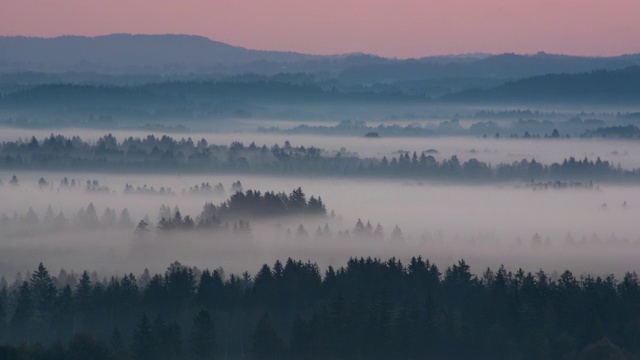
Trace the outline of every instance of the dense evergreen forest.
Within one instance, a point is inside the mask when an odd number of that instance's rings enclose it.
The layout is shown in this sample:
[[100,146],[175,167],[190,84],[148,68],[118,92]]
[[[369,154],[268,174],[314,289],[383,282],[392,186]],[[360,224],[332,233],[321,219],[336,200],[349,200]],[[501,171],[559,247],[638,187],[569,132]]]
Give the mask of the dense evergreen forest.
[[190,138],[177,140],[165,135],[161,137],[150,135],[145,138],[127,138],[120,142],[111,133],[90,144],[76,136],[70,138],[52,135],[39,142],[34,136],[29,140],[0,143],[0,169],[26,169],[155,172],[185,171],[194,173],[267,174],[311,175],[435,179],[466,181],[498,181],[544,179],[569,179],[623,181],[640,181],[640,173],[636,170],[622,169],[606,160],[569,157],[561,163],[543,164],[533,159],[525,159],[508,164],[502,163],[494,166],[473,158],[463,162],[456,155],[437,161],[434,155],[438,155],[437,150],[427,150],[420,153],[401,152],[391,158],[365,158],[346,151],[330,152],[314,147],[292,146],[288,141],[282,146],[276,144],[270,147],[253,143],[248,146],[236,141],[229,145],[208,144],[205,139],[195,142]]
[[59,109],[64,106],[80,110],[77,104],[82,104],[82,109],[110,109],[112,114],[119,114],[132,110],[151,115],[156,112],[171,111],[181,111],[189,117],[216,116],[222,115],[218,102],[229,100],[233,102],[273,102],[277,103],[298,102],[309,104],[329,102],[338,104],[348,102],[366,103],[371,102],[395,102],[408,103],[424,101],[424,96],[399,93],[382,94],[369,91],[343,93],[332,89],[323,89],[315,83],[283,81],[279,79],[263,78],[253,79],[247,74],[246,79],[240,78],[212,81],[208,80],[158,82],[132,86],[62,84],[58,83],[40,85],[4,94],[0,93],[0,109],[11,110],[33,106],[38,109]]
[[487,89],[474,89],[441,96],[442,100],[462,102],[481,102],[498,103],[502,102],[553,103],[586,103],[615,104],[636,102],[640,97],[640,66],[631,66],[624,69],[608,71],[603,69],[584,73],[545,74],[547,75],[537,76],[506,83],[499,86]]
[[[170,81],[159,78],[134,78],[133,85],[115,85],[116,80],[103,77],[82,83],[82,77],[74,83],[68,79],[44,76],[31,73],[33,83],[27,86],[19,86],[30,81],[12,83],[0,78],[0,97],[0,109],[10,110],[47,109],[74,109],[78,114],[89,109],[106,111],[117,116],[132,110],[149,116],[166,110],[181,111],[190,118],[195,117],[227,115],[217,103],[229,100],[251,106],[244,106],[245,111],[259,103],[272,103],[276,104],[293,103],[316,104],[320,103],[337,104],[353,102],[363,104],[379,102],[396,103],[479,103],[492,104],[508,102],[518,103],[613,104],[632,104],[638,100],[638,80],[640,76],[640,67],[636,64],[621,69],[603,70],[575,73],[547,73],[506,82],[509,78],[497,79],[488,76],[484,78],[465,78],[456,73],[455,77],[415,81],[415,77],[420,68],[428,64],[405,64],[406,77],[396,82],[366,80],[378,77],[374,72],[383,70],[369,71],[365,68],[345,71],[341,77],[331,78],[307,72],[293,73],[280,73],[270,77],[246,73],[235,76],[221,77],[214,74],[196,79],[185,77]],[[440,65],[442,72],[448,65]],[[135,83],[144,79],[149,83]]]
[[[53,127],[128,128],[156,124],[179,131],[185,128],[233,128],[235,119],[280,119],[320,121],[349,118],[372,121],[451,119],[465,113],[475,112],[478,106],[500,109],[510,105],[541,107],[556,104],[597,106],[607,113],[604,118],[613,120],[615,111],[636,105],[638,98],[639,66],[622,69],[595,71],[583,73],[556,73],[518,79],[510,77],[499,79],[492,75],[481,78],[449,78],[370,82],[367,77],[378,77],[367,70],[347,71],[338,78],[322,74],[289,72],[264,75],[246,73],[229,76],[211,74],[206,76],[156,76],[145,74],[112,77],[94,73],[74,73],[68,74],[34,73],[0,74],[0,123],[11,126],[49,128]],[[421,136],[452,134],[452,129],[443,128],[436,132],[422,131]],[[385,135],[407,136],[410,132],[383,128]],[[461,132],[475,135],[485,130],[480,123],[474,130]],[[405,76],[416,77],[416,72],[407,72]],[[495,124],[486,124],[486,129],[495,128]],[[505,128],[500,133],[511,135]],[[442,70],[451,65],[440,64]],[[513,117],[509,120],[517,121],[521,117]],[[316,132],[328,132],[318,128]]]
[[226,275],[222,269],[203,270],[174,263],[162,274],[123,275],[106,278],[85,271],[80,276],[62,270],[54,278],[42,264],[32,273],[9,284],[3,279],[0,286],[0,355],[2,359],[385,359],[470,359],[632,359],[640,355],[640,283],[635,273],[626,273],[623,278],[585,276],[577,277],[568,270],[558,276],[539,271],[535,273],[511,272],[502,267],[475,275],[463,260],[443,269],[417,256],[404,265],[401,261],[355,258],[339,269],[327,268],[323,273],[316,264],[289,259],[270,266],[264,264],[256,274]]

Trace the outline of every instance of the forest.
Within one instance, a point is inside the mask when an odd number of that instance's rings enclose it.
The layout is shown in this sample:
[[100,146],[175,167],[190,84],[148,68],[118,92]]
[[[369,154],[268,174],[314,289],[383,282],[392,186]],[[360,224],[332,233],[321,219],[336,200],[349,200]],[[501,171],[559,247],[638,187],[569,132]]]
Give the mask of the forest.
[[635,359],[640,353],[640,284],[636,273],[626,273],[620,280],[612,276],[576,276],[567,270],[556,276],[540,271],[533,273],[503,268],[487,269],[476,277],[463,259],[443,269],[420,257],[413,257],[406,265],[395,259],[352,258],[342,267],[321,269],[312,262],[289,259],[262,266],[255,274],[228,275],[221,269],[200,269],[175,262],[162,274],[143,273],[104,277],[87,271],[77,274],[62,271],[54,277],[42,263],[33,272],[10,283],[3,279],[0,285],[0,350],[1,359],[287,359],[354,359],[423,358],[446,359],[488,358],[497,359]]
[[[526,111],[516,111],[503,114],[509,117],[515,117],[519,120],[505,124],[497,121],[502,117],[502,113],[484,112],[479,112],[469,117],[475,121],[466,128],[462,126],[460,119],[456,117],[450,120],[422,125],[415,122],[409,125],[389,124],[369,125],[364,121],[343,120],[335,125],[312,125],[302,124],[292,128],[266,127],[258,127],[258,132],[267,133],[296,134],[309,134],[329,136],[366,136],[373,133],[379,137],[425,137],[448,136],[467,136],[520,139],[537,138],[551,139],[588,138],[602,138],[627,139],[640,137],[638,127],[632,124],[608,126],[604,120],[589,118],[584,119],[578,116],[566,120],[554,119],[557,115]],[[545,119],[546,116],[556,121]]]
[[[221,77],[219,73],[211,73],[199,78],[180,77],[167,81],[160,77],[142,77],[147,83],[113,85],[108,77],[98,78],[102,84],[96,86],[94,81],[83,80],[80,74],[80,85],[57,77],[38,79],[37,73],[26,74],[36,78],[31,85],[15,88],[15,84],[2,84],[8,80],[0,78],[0,91],[6,85],[5,93],[0,93],[0,110],[27,110],[31,105],[40,109],[61,109],[67,107],[80,113],[88,108],[96,110],[117,109],[122,110],[133,109],[151,114],[155,111],[168,108],[185,110],[191,116],[219,110],[215,102],[227,100],[253,105],[266,102],[279,103],[295,102],[308,104],[321,103],[337,104],[352,102],[363,104],[378,102],[392,103],[477,103],[492,104],[508,102],[520,103],[609,104],[631,104],[638,100],[638,78],[640,74],[640,66],[636,63],[627,67],[608,70],[597,68],[587,72],[549,73],[533,76],[524,76],[510,82],[508,77],[492,81],[489,76],[465,79],[458,74],[458,78],[436,77],[429,79],[417,79],[416,74],[420,69],[434,64],[407,63],[402,70],[407,74],[396,81],[387,81],[377,78],[384,75],[370,71],[374,66],[365,66],[360,69],[348,69],[338,77],[311,72],[279,73],[267,77],[249,73]],[[386,78],[396,77],[400,74],[396,72]],[[443,69],[448,65],[434,65]],[[377,65],[378,71],[386,70]]]
[[488,89],[471,89],[442,96],[441,99],[445,101],[466,102],[480,102],[501,103],[506,102],[551,103],[562,103],[566,104],[575,103],[619,104],[637,101],[639,95],[640,66],[635,65],[623,69],[615,70],[596,70],[589,72],[574,74],[567,73],[557,74],[549,74],[522,79],[510,82]]
[[[24,128],[76,127],[105,129],[139,127],[154,123],[178,130],[187,126],[211,131],[222,126],[233,130],[236,120],[271,120],[320,121],[350,119],[383,121],[413,119],[420,122],[443,118],[450,119],[461,114],[471,115],[478,111],[504,110],[514,106],[539,110],[561,104],[570,105],[577,109],[596,107],[610,119],[618,108],[632,108],[638,101],[638,65],[632,61],[628,67],[605,70],[597,67],[586,72],[541,74],[531,77],[499,78],[484,72],[481,77],[431,77],[426,79],[406,78],[424,66],[444,69],[461,64],[422,64],[409,62],[396,72],[393,65],[365,66],[358,69],[347,69],[339,75],[315,72],[275,72],[266,76],[253,73],[229,74],[211,73],[198,76],[194,74],[178,75],[174,74],[154,75],[148,73],[123,75],[77,72],[59,74],[37,73],[3,73],[0,62],[0,124]],[[388,128],[386,133],[397,136],[404,133]]]
[[7,141],[0,144],[0,169],[17,170],[71,170],[149,172],[185,171],[195,173],[256,174],[277,174],[361,177],[429,179],[468,182],[510,181],[514,180],[527,181],[534,179],[595,180],[619,182],[640,180],[640,173],[635,169],[624,169],[598,157],[594,159],[577,159],[572,156],[564,159],[561,163],[542,164],[533,158],[495,165],[472,158],[462,162],[456,154],[438,161],[435,157],[437,150],[425,150],[420,153],[403,151],[389,159],[386,155],[381,158],[361,157],[346,150],[326,151],[316,147],[292,146],[287,140],[283,145],[259,146],[252,142],[248,147],[240,142],[232,142],[229,146],[209,144],[204,138],[196,142],[190,138],[177,140],[167,135],[160,137],[150,135],[145,138],[128,137],[120,142],[111,134],[101,137],[94,143],[83,141],[79,136],[67,137],[51,135],[39,142],[34,136],[29,140]]

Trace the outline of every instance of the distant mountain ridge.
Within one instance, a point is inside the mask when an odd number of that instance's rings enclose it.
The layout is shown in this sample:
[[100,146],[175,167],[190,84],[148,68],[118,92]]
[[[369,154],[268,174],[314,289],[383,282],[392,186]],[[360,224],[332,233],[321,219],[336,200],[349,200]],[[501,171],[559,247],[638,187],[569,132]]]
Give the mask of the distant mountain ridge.
[[44,72],[63,72],[67,71],[107,73],[174,74],[210,74],[215,73],[234,74],[245,73],[272,74],[284,72],[328,73],[344,82],[361,84],[451,78],[488,78],[515,79],[553,73],[578,73],[601,69],[614,70],[640,64],[640,54],[635,54],[611,57],[581,57],[541,53],[530,55],[504,54],[499,55],[477,54],[426,57],[417,59],[392,59],[366,54],[313,55],[291,52],[255,50],[234,46],[195,35],[145,35],[114,34],[94,37],[66,36],[53,38],[13,37],[0,37],[0,73],[29,71]]
[[287,63],[308,60],[317,56],[288,52],[251,50],[211,40],[205,37],[190,35],[145,35],[114,34],[94,37],[72,36],[64,36],[52,38],[18,37],[0,37],[0,59],[5,62],[41,63],[53,67],[72,66],[90,64],[98,66],[122,68],[133,67],[149,67],[179,65],[179,64],[200,66],[215,65],[236,65],[259,60],[282,62]]

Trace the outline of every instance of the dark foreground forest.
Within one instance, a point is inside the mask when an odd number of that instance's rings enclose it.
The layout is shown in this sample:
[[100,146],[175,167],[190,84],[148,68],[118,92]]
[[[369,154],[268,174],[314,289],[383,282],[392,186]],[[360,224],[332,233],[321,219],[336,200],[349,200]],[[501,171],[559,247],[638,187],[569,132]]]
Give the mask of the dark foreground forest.
[[322,272],[315,263],[291,260],[263,266],[256,274],[226,275],[223,270],[202,270],[174,263],[162,274],[129,275],[107,278],[85,272],[78,276],[61,271],[56,278],[41,264],[33,273],[10,284],[3,280],[0,294],[0,359],[393,359],[634,359],[640,357],[640,283],[635,273],[626,273],[623,278],[586,276],[577,277],[568,270],[560,275],[507,271],[504,267],[475,276],[463,260],[445,269],[416,257],[406,265],[397,260],[353,259],[340,269],[329,268]]

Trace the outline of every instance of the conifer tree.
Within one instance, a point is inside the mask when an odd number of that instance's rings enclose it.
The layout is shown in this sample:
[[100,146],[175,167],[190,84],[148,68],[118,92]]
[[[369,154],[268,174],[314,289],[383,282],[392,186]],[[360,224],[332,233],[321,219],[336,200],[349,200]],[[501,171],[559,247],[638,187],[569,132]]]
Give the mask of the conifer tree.
[[258,322],[253,337],[252,348],[252,352],[254,359],[261,360],[272,360],[281,359],[283,356],[285,348],[282,340],[273,327],[270,319],[267,313],[265,313]]
[[214,323],[208,311],[202,310],[194,317],[191,333],[191,350],[195,358],[200,360],[211,359],[215,358],[216,344],[216,336]]
[[40,263],[36,271],[32,275],[30,279],[30,283],[36,308],[40,313],[40,315],[44,316],[48,315],[53,306],[56,295],[56,288],[52,278],[46,268]]
[[155,360],[157,357],[157,349],[155,340],[152,331],[152,326],[145,312],[138,324],[133,336],[133,340],[132,349],[135,360]]

